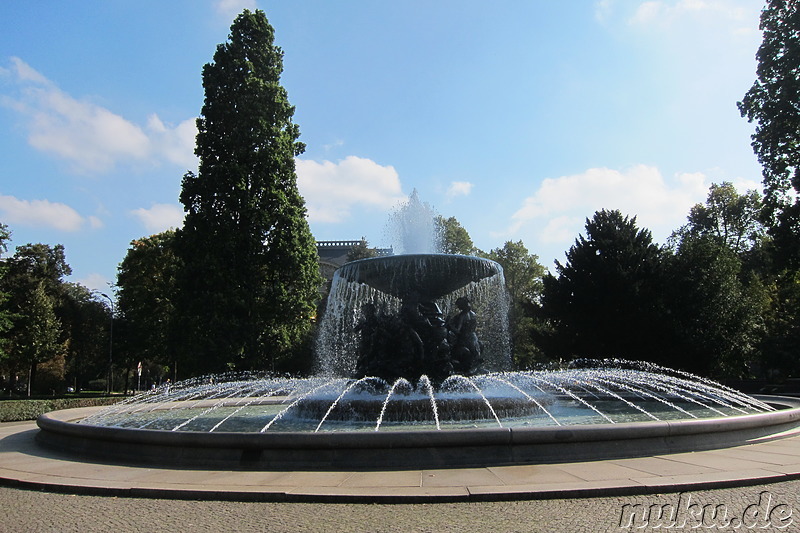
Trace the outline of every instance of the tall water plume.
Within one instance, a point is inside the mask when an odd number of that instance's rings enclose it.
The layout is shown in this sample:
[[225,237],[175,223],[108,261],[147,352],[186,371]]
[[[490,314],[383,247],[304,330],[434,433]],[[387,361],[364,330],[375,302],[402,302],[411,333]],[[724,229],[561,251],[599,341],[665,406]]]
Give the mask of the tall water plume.
[[414,189],[406,202],[397,207],[389,216],[386,230],[393,249],[399,254],[411,254],[438,253],[442,251],[440,229],[436,222],[438,214],[434,208],[429,204],[420,200],[417,190]]

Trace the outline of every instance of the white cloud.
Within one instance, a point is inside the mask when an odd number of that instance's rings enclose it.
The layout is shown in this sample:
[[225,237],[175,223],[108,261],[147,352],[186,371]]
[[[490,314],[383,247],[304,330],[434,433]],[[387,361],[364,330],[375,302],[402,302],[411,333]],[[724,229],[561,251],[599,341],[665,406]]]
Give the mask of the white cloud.
[[74,98],[62,90],[19,58],[12,58],[11,70],[4,70],[4,76],[10,77],[20,92],[14,97],[4,96],[0,102],[19,113],[27,125],[29,143],[37,149],[68,161],[77,173],[103,173],[120,163],[141,163],[158,164],[164,161],[186,167],[197,165],[193,153],[195,128],[193,119],[182,122],[176,127],[168,127],[155,114],[149,117],[146,130],[125,118],[89,101]]
[[305,199],[310,222],[341,222],[349,218],[353,209],[359,207],[384,210],[405,199],[397,172],[392,166],[383,166],[368,159],[351,156],[335,163],[326,160],[320,163],[312,160],[296,160],[296,170],[298,177],[298,186]]
[[601,23],[606,21],[610,14],[612,10],[612,4],[611,0],[598,0],[595,4],[595,18]]
[[144,226],[147,231],[154,233],[158,233],[173,228],[177,228],[182,226],[184,218],[184,212],[181,206],[174,204],[155,204],[148,209],[140,208],[130,211]]
[[198,161],[194,153],[196,142],[197,130],[195,118],[185,120],[174,127],[170,127],[164,124],[155,113],[148,117],[147,129],[156,152],[168,161],[182,167],[196,168]]
[[338,139],[337,139],[332,142],[328,144],[323,145],[323,150],[324,148],[325,152],[329,152],[337,148],[343,147],[345,143],[344,140]]
[[752,4],[727,0],[654,0],[642,2],[627,21],[633,26],[652,28],[654,27],[666,29],[684,20],[693,19],[734,24],[733,32],[740,32],[751,25],[754,8]]
[[216,7],[217,11],[228,18],[232,18],[246,9],[254,12],[257,8],[257,4],[256,0],[217,0]]
[[88,221],[91,228],[94,229],[98,229],[103,227],[104,225],[103,221],[98,217],[93,215],[88,217]]
[[448,188],[446,194],[447,199],[451,199],[457,196],[466,196],[470,194],[472,189],[474,185],[472,183],[463,181],[453,181]]
[[665,8],[662,2],[656,1],[649,1],[647,2],[643,2],[638,8],[630,20],[630,24],[637,25],[649,24],[654,21],[658,20],[658,16]]
[[[0,195],[0,217],[5,223],[36,227],[46,227],[68,232],[77,231],[83,227],[85,220],[79,213],[69,206],[63,203],[51,202],[47,200],[20,200],[15,197]],[[95,216],[89,221],[91,227],[96,227],[97,223],[103,224]]]
[[670,180],[665,180],[657,168],[644,165],[639,165],[623,171],[605,168],[592,168],[580,174],[545,179],[534,194],[525,199],[522,206],[511,217],[512,223],[503,235],[512,235],[522,232],[534,232],[538,242],[567,244],[583,231],[584,221],[600,209],[618,209],[626,216],[636,216],[638,227],[652,230],[656,240],[661,242],[675,229],[683,224],[690,208],[695,204],[704,202],[710,185],[705,175],[698,173],[688,173],[676,175]]

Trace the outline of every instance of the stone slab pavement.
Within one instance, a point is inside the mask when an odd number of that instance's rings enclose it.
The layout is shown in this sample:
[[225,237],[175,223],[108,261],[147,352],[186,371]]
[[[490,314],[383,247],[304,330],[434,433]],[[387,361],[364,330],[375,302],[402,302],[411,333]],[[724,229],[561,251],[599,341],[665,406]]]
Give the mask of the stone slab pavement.
[[[7,533],[49,533],[270,532],[383,533],[418,532],[569,533],[599,532],[664,531],[800,531],[800,480],[744,487],[641,495],[543,499],[516,501],[425,503],[396,504],[210,501],[158,499],[56,493],[0,487],[0,531]],[[665,509],[661,516],[650,509]]]

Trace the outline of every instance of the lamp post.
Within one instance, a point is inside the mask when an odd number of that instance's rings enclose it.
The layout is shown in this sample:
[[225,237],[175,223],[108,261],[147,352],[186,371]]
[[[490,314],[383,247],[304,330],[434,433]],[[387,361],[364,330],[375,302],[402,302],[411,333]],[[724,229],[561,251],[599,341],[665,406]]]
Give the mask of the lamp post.
[[99,295],[105,298],[109,301],[111,309],[111,316],[109,336],[109,351],[107,375],[107,393],[110,395],[112,391],[112,380],[113,372],[112,374],[113,351],[113,331],[114,309],[114,303],[111,297],[104,293],[99,293]]

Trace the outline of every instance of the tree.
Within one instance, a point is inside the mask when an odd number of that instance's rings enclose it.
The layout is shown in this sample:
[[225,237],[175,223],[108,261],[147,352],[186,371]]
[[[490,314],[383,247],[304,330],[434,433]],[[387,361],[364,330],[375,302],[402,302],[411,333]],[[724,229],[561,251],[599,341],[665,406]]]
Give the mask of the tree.
[[118,308],[121,319],[121,327],[117,337],[121,339],[124,350],[120,355],[129,366],[144,360],[162,365],[174,365],[174,332],[176,280],[179,264],[175,251],[176,231],[169,230],[149,237],[133,240],[123,260],[118,267],[117,281],[118,293]]
[[511,302],[509,313],[513,356],[516,367],[529,368],[543,356],[534,340],[542,325],[535,315],[534,311],[540,300],[543,285],[541,281],[547,270],[538,262],[538,256],[530,253],[522,241],[507,241],[503,247],[492,250],[484,256],[502,265],[506,286]]
[[762,336],[764,314],[769,300],[764,288],[756,278],[745,284],[741,278],[742,260],[727,243],[710,235],[687,234],[681,241],[676,253],[669,261],[666,300],[666,305],[670,312],[672,357],[673,365],[702,374],[718,377],[742,377],[747,374]]
[[764,227],[759,218],[763,207],[760,194],[756,191],[750,190],[740,195],[731,182],[724,182],[720,185],[712,184],[705,204],[697,204],[691,208],[688,218],[688,223],[676,233],[679,239],[681,235],[690,234],[701,236],[708,236],[731,249],[735,253],[740,255],[750,250],[756,245],[762,242],[765,232]]
[[765,333],[758,348],[761,356],[757,361],[758,373],[763,377],[781,379],[800,375],[800,362],[797,356],[797,347],[800,343],[800,272],[792,272],[784,271],[776,281],[767,287],[770,295],[769,301],[764,314]]
[[[29,244],[16,247],[15,255],[8,262],[8,275],[16,284],[28,282],[29,284],[34,280],[42,281],[45,285],[46,292],[54,297],[60,296],[61,285],[65,276],[69,276],[72,272],[71,267],[67,264],[64,246],[60,244],[52,246],[40,243]],[[32,288],[31,284],[28,288]]]
[[71,269],[66,262],[64,247],[59,244],[54,246],[39,243],[18,246],[14,255],[6,261],[7,271],[2,280],[3,290],[9,294],[8,309],[12,316],[12,326],[9,332],[9,340],[6,361],[13,382],[16,371],[23,368],[28,371],[28,387],[29,393],[35,379],[37,365],[58,353],[54,343],[60,346],[67,340],[63,333],[60,321],[56,315],[64,301],[63,277],[71,274]]
[[800,5],[794,0],[768,0],[761,16],[760,28],[763,33],[763,40],[757,54],[757,79],[738,105],[741,115],[757,125],[752,140],[752,146],[761,164],[765,194],[765,215],[770,233],[774,239],[778,253],[778,263],[784,266],[800,267],[800,166],[800,93]]
[[467,230],[463,227],[455,217],[445,218],[438,214],[435,219],[436,232],[439,236],[439,252],[447,254],[474,255],[477,252]]
[[108,369],[110,323],[112,319],[110,310],[94,291],[78,283],[64,283],[64,297],[60,311],[62,325],[68,339],[66,346],[65,377],[71,382],[75,392],[80,392],[88,380],[105,377]]
[[63,347],[60,342],[61,332],[61,325],[55,314],[53,300],[46,292],[44,281],[39,281],[27,295],[19,309],[19,317],[15,324],[12,336],[12,340],[14,347],[14,357],[17,363],[27,368],[28,372],[27,393],[30,397],[36,375],[37,365],[55,357]]
[[377,249],[369,247],[369,244],[365,237],[362,237],[357,245],[353,246],[348,253],[346,260],[349,262],[364,259],[376,257],[378,253]]
[[176,249],[180,263],[177,309],[183,359],[189,373],[210,372],[232,369],[274,367],[309,335],[320,283],[315,244],[307,223],[304,202],[298,191],[294,157],[304,152],[297,125],[291,121],[294,111],[280,82],[283,52],[274,44],[274,31],[263,12],[243,11],[233,23],[228,41],[218,46],[212,62],[203,67],[204,104],[198,123],[196,154],[200,159],[198,175],[191,172],[184,175],[180,199],[186,211],[184,226],[176,235]]
[[762,204],[760,195],[754,190],[740,195],[730,182],[711,186],[706,203],[695,205],[690,211],[687,224],[669,237],[674,251],[667,264],[669,290],[666,299],[672,325],[675,364],[705,374],[740,377],[752,368],[758,345],[762,343],[765,328],[764,321],[770,299],[770,285],[762,280],[769,269],[765,260],[769,242],[760,219]]
[[542,313],[554,331],[546,340],[545,351],[554,357],[568,357],[622,358],[667,363],[661,349],[665,334],[661,310],[663,278],[661,267],[662,251],[653,243],[650,231],[636,227],[636,218],[629,218],[616,211],[602,210],[586,221],[586,237],[580,235],[568,252],[566,264],[556,263],[557,277],[547,273],[543,280]]
[[491,250],[486,257],[497,262],[502,266],[507,288],[513,302],[522,304],[537,303],[541,295],[543,285],[542,279],[546,272],[545,268],[538,262],[538,256],[530,253],[521,240],[516,242],[508,241],[503,247]]

